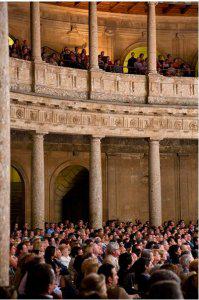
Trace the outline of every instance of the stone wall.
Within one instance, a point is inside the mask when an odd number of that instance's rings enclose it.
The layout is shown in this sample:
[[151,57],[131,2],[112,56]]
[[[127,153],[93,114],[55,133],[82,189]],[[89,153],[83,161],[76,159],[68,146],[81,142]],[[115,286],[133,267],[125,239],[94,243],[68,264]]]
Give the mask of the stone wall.
[[[103,220],[114,219],[126,220],[138,218],[144,220],[148,220],[148,145],[145,140],[133,139],[115,139],[106,138],[102,143],[102,163],[103,185]],[[197,201],[198,197],[197,188],[197,142],[174,140],[172,141],[166,140],[161,142],[161,168],[162,202],[163,220],[184,218],[186,221],[197,218]],[[45,215],[47,220],[52,221],[59,221],[59,216],[54,212],[59,211],[56,207],[55,198],[55,180],[59,173],[65,168],[70,165],[80,165],[89,169],[89,139],[80,137],[52,135],[45,137]],[[22,135],[18,132],[15,137],[12,134],[12,161],[17,163],[23,172],[26,190],[26,220],[30,223],[30,214],[31,208],[29,183],[31,179],[31,143],[27,134]]]

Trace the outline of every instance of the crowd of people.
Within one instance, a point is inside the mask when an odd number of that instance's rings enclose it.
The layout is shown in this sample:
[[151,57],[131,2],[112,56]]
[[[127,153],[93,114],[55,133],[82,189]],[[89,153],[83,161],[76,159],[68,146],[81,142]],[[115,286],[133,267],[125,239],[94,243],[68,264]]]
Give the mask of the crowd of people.
[[[89,67],[89,55],[88,57],[85,47],[80,50],[77,46],[72,52],[68,47],[64,47],[61,53],[56,52],[52,50],[49,51],[49,47],[42,47],[41,52],[42,60],[48,63],[56,66],[60,66],[74,68],[83,69],[87,70]],[[107,72],[119,73],[123,73],[125,68],[128,70],[128,74],[138,74],[143,75],[147,74],[148,64],[148,58],[144,58],[144,54],[140,53],[138,57],[136,57],[134,52],[131,53],[131,57],[128,61],[127,67],[122,67],[119,58],[112,62],[110,57],[105,55],[105,51],[101,51],[101,52],[98,56],[98,60],[99,68]],[[191,68],[191,66],[180,58],[173,58],[172,54],[167,54],[166,59],[161,55],[158,56],[157,63],[157,70],[159,74],[167,76],[177,76],[192,77],[196,74]],[[9,47],[10,56],[16,58],[27,60],[31,60],[31,50],[27,43],[26,39],[23,41],[21,46],[18,39],[16,39],[13,44],[13,45]]]
[[[158,56],[157,63],[157,72],[162,75],[171,77],[172,76],[179,76],[190,77],[194,76],[194,72],[191,70],[191,66],[180,58],[174,58],[171,54],[167,54],[166,58],[165,58],[161,55]],[[135,54],[136,53],[132,52],[131,57],[128,61],[127,67],[128,69],[128,73],[131,74],[139,74],[143,75],[147,74],[148,64],[148,58],[144,58],[144,54],[142,53],[141,52],[137,58],[135,58]]]
[[134,222],[107,221],[102,228],[95,230],[87,223],[80,220],[75,224],[67,220],[62,223],[45,223],[45,230],[37,229],[31,230],[26,222],[21,230],[17,223],[12,231],[10,241],[10,288],[0,288],[0,298],[39,299],[49,298],[58,299],[138,299],[142,298],[155,299],[198,299],[198,224],[190,222],[187,226],[183,220],[177,223],[169,221],[158,227],[150,226],[149,222],[142,223],[139,219]]

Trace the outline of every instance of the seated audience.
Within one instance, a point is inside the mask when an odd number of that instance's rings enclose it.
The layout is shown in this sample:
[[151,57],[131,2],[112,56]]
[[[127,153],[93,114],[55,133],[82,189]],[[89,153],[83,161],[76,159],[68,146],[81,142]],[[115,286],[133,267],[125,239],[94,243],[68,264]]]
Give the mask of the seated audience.
[[[134,222],[126,222],[108,221],[100,230],[95,230],[87,223],[81,220],[74,224],[68,220],[62,223],[45,223],[45,230],[31,230],[27,223],[20,230],[19,225],[15,225],[10,237],[10,282],[18,294],[18,298],[53,298],[57,299],[98,298],[124,299],[141,297],[154,299],[161,298],[177,298],[182,297],[182,291],[185,299],[197,298],[198,259],[193,260],[192,251],[198,251],[198,233],[197,224],[192,223],[187,226],[183,220],[179,222],[169,221],[158,227],[151,227],[149,222],[142,223],[139,219]],[[105,283],[103,279],[97,273],[105,275]],[[79,55],[78,49],[76,49],[77,55]]]

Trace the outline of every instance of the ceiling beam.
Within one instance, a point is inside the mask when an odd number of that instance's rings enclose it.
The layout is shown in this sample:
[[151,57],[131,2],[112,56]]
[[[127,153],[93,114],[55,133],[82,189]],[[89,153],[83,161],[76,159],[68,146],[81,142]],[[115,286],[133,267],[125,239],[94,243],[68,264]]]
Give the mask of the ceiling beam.
[[115,8],[121,3],[119,2],[118,2],[112,6],[110,10],[112,12],[114,8]]
[[162,14],[167,14],[170,10],[174,8],[175,5],[173,4],[169,4],[167,7],[163,8],[162,12],[164,13]]
[[82,2],[74,2],[74,7],[76,7]]
[[133,3],[127,10],[127,14],[128,13],[139,3],[135,2],[137,3]]
[[182,7],[180,11],[181,14],[185,14],[191,7],[191,5],[186,5]]

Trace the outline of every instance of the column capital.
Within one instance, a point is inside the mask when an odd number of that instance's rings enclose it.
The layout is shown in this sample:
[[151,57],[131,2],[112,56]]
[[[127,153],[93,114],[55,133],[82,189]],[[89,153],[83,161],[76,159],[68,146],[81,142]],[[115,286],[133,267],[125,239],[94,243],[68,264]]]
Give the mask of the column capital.
[[105,138],[105,136],[99,135],[91,135],[91,139],[97,139],[101,140],[101,139]]
[[159,142],[163,140],[163,138],[158,138],[160,137],[157,138],[153,137],[155,138],[150,137],[148,140],[150,143],[155,142]]
[[40,131],[37,130],[35,131],[34,132],[33,130],[32,135],[35,135],[40,136],[38,135],[44,136],[50,133],[46,131],[44,131],[40,130],[42,131],[38,130]]
[[151,1],[149,2],[148,3],[149,6],[154,6],[158,5],[158,2]]

